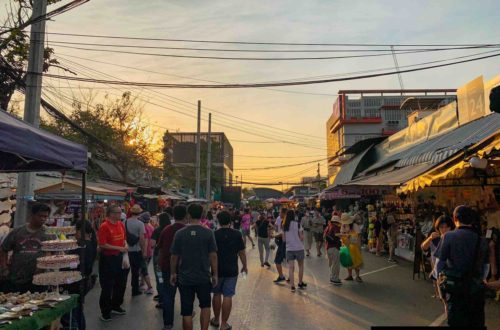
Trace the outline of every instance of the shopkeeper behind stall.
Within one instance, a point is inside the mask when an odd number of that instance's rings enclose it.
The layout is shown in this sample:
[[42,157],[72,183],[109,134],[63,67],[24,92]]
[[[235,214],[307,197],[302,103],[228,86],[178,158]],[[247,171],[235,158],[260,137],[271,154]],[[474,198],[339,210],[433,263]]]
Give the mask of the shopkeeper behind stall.
[[[41,242],[48,240],[55,239],[54,235],[46,234],[44,225],[48,218],[51,210],[48,205],[40,203],[34,203],[31,207],[31,215],[28,223],[20,227],[13,229],[4,240],[1,247],[1,265],[2,269],[8,268],[9,273],[8,278],[8,282],[3,291],[17,292],[38,291],[43,290],[43,287],[36,286],[32,284],[33,276],[36,271],[36,259],[44,255],[41,249]],[[7,264],[8,254],[12,250],[12,255],[10,259],[10,263]]]

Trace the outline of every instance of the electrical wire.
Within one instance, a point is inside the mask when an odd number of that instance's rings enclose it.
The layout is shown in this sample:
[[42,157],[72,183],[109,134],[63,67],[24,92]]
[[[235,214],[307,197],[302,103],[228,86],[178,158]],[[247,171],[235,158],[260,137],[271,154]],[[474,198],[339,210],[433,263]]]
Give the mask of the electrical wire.
[[230,44],[249,45],[277,45],[300,46],[349,46],[386,47],[394,46],[415,47],[451,47],[474,46],[479,46],[483,44],[402,44],[392,44],[370,43],[302,43],[280,42],[266,42],[244,41],[231,41],[209,40],[180,39],[168,38],[154,38],[138,37],[118,36],[106,35],[84,34],[53,32],[52,32],[50,34],[76,37],[99,38],[133,40],[164,41],[173,42],[196,43]]
[[[278,137],[289,136],[292,138],[296,138],[300,137],[300,142],[302,145],[305,140],[316,137],[305,134],[283,129],[262,123],[249,120],[235,116],[226,114],[218,110],[212,109],[215,112],[227,117],[234,118],[241,121],[246,127],[251,123],[258,125],[255,129],[262,131],[264,130],[261,126],[269,127],[275,130],[279,130],[281,133],[272,132],[268,132],[266,129],[266,134],[276,135]],[[65,60],[72,63],[98,73],[99,74],[119,79],[108,74],[103,73],[94,69],[87,67],[69,60]],[[196,104],[180,99],[183,102],[191,105],[196,106]],[[298,136],[298,137],[293,136],[282,132],[280,131],[286,131]],[[161,96],[170,97],[161,93],[155,92]],[[317,137],[317,139],[323,142],[324,138]],[[194,109],[190,107],[186,110],[192,111]],[[234,124],[232,121],[228,124]],[[211,108],[206,107],[210,110]],[[119,90],[122,92],[124,90]],[[173,99],[178,99],[177,97]],[[72,70],[78,71],[74,69]],[[184,104],[181,105],[185,106]]]
[[[351,55],[339,56],[306,57],[239,57],[217,56],[208,56],[186,55],[174,54],[152,53],[119,50],[107,49],[88,48],[84,47],[66,46],[58,44],[57,47],[86,51],[101,52],[132,55],[163,57],[173,58],[196,59],[216,60],[239,61],[297,61],[320,60],[353,59],[351,58],[367,58],[388,56],[392,56],[392,53],[374,54]],[[397,52],[398,55],[434,52],[441,51],[450,50],[449,48],[433,49],[434,50],[424,51],[419,50],[415,51],[409,51]],[[469,49],[478,48],[485,48],[482,46],[474,46]],[[498,46],[497,44],[492,46]]]
[[253,168],[238,168],[232,170],[234,171],[245,171],[262,170],[266,170],[277,169],[293,167],[309,164],[316,163],[327,160],[329,158],[321,158],[323,159],[318,159],[311,161],[299,163],[282,165],[276,166],[263,167]]
[[[384,53],[391,52],[391,49],[318,49],[314,50],[310,49],[301,50],[285,49],[270,50],[266,49],[232,49],[210,48],[175,47],[174,47],[139,45],[121,44],[110,44],[94,43],[74,42],[55,40],[51,40],[50,43],[60,45],[75,45],[84,46],[103,47],[126,48],[156,49],[173,50],[201,51],[216,52],[238,52],[261,53],[345,53],[368,52],[382,52]],[[397,49],[395,53],[404,52],[430,52],[437,51],[460,50],[498,47],[500,44],[483,44],[485,45],[455,47],[437,48],[417,48]]]
[[65,79],[83,82],[88,82],[113,85],[154,87],[173,88],[196,88],[203,89],[208,88],[212,89],[221,88],[248,88],[263,87],[286,86],[291,86],[306,85],[319,84],[343,81],[355,80],[379,77],[392,75],[400,73],[407,73],[433,69],[471,62],[492,58],[500,56],[500,53],[496,54],[465,60],[442,64],[410,69],[373,74],[349,77],[331,79],[309,80],[291,82],[273,83],[245,83],[235,84],[213,85],[181,84],[170,84],[156,83],[138,82],[126,81],[106,80],[92,79],[76,77],[69,77],[44,73],[43,76],[59,79]]

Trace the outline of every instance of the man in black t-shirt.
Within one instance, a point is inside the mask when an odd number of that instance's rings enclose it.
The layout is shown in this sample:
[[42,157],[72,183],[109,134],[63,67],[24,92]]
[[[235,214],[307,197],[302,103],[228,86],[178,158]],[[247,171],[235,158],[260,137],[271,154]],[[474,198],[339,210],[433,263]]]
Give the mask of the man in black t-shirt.
[[190,217],[188,226],[176,231],[171,249],[170,272],[170,281],[172,286],[178,285],[181,297],[181,314],[183,317],[183,329],[193,329],[192,315],[194,299],[196,294],[198,298],[201,310],[200,321],[200,326],[202,330],[207,330],[209,325],[211,301],[210,293],[212,288],[217,286],[218,273],[217,254],[217,248],[213,232],[200,224],[200,220],[203,213],[203,207],[198,204],[190,204],[187,210]]
[[[246,274],[248,272],[247,267],[244,241],[240,232],[234,229],[229,228],[231,220],[230,214],[225,211],[221,211],[217,217],[221,227],[215,233],[215,239],[218,247],[218,266],[219,274],[218,283],[213,292],[214,294],[212,303],[215,317],[211,319],[210,324],[221,329],[230,329],[230,325],[227,322],[231,311],[232,303],[232,298],[235,294],[236,285],[238,277],[238,256],[243,266],[241,272]],[[219,322],[222,308],[222,319],[220,323]]]

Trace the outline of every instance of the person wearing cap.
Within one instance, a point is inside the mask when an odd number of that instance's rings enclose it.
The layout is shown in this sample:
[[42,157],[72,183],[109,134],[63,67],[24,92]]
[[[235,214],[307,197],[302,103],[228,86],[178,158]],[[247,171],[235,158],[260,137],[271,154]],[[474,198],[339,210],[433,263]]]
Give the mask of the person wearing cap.
[[343,213],[340,219],[341,227],[341,232],[342,242],[349,250],[350,255],[352,260],[352,266],[348,267],[348,277],[344,280],[349,281],[354,280],[352,275],[352,271],[354,268],[356,275],[356,281],[361,283],[362,281],[360,274],[360,269],[363,263],[360,244],[360,234],[354,228],[354,222],[353,217],[346,213]]
[[154,293],[150,277],[148,273],[148,267],[153,255],[153,247],[151,238],[154,230],[154,227],[150,224],[151,216],[149,212],[145,212],[139,215],[138,219],[144,223],[145,229],[146,250],[145,257],[142,262],[140,271],[141,279],[141,288],[145,284],[148,286],[144,293],[150,295]]
[[145,227],[143,222],[138,219],[140,214],[144,212],[143,211],[139,204],[135,204],[129,211],[132,216],[125,221],[125,225],[127,240],[129,246],[128,250],[131,272],[131,278],[132,296],[137,296],[141,294],[139,283],[139,275],[143,261],[147,256],[147,243],[145,237]]
[[325,244],[325,250],[326,250],[329,262],[330,276],[330,282],[335,285],[341,285],[342,283],[339,276],[340,270],[340,253],[341,241],[339,237],[340,231],[340,217],[336,215],[333,215],[323,233]]

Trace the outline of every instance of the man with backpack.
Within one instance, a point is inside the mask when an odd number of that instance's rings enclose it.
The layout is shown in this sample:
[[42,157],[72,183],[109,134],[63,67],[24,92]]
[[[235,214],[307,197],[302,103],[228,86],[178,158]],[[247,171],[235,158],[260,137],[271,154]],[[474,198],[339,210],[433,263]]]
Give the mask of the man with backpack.
[[139,276],[142,265],[146,257],[147,249],[147,242],[145,238],[145,227],[143,222],[138,219],[139,215],[143,212],[142,208],[136,203],[130,210],[132,216],[125,221],[126,237],[131,270],[131,278],[132,296],[137,296],[142,294],[139,288]]
[[488,258],[488,247],[486,241],[475,231],[473,227],[477,217],[472,209],[466,206],[458,206],[454,211],[453,218],[456,226],[455,230],[445,234],[435,255],[438,259],[436,269],[439,277],[438,281],[442,296],[446,301],[448,312],[448,325],[452,327],[485,327],[485,293],[484,286],[485,270]]

